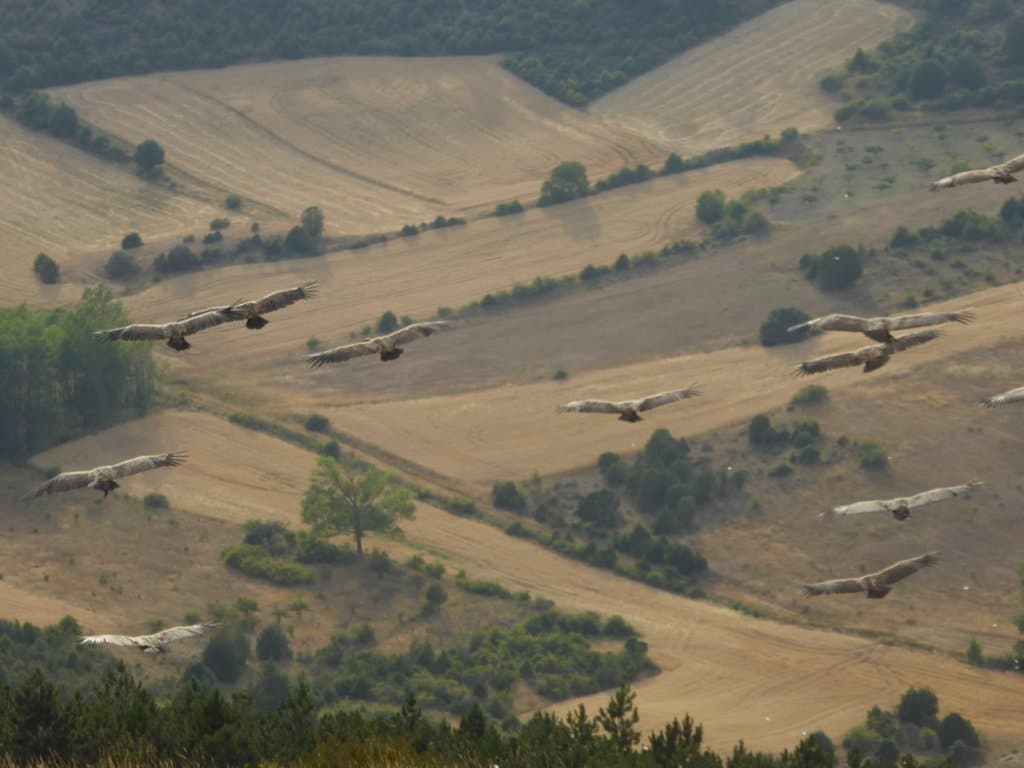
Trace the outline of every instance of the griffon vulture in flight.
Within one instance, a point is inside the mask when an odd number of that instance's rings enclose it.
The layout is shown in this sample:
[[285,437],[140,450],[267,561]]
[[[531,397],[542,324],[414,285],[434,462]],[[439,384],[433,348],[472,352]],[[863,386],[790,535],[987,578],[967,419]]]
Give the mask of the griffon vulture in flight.
[[1024,400],[1024,387],[1019,387],[985,399],[982,402],[989,407],[994,407]]
[[188,456],[185,452],[172,452],[161,454],[137,457],[109,466],[102,466],[90,470],[66,472],[61,473],[43,483],[21,498],[25,501],[45,495],[88,487],[104,491],[104,498],[113,490],[120,487],[115,479],[162,467],[175,467],[184,462]]
[[890,331],[902,330],[950,322],[969,323],[975,316],[971,308],[959,311],[942,313],[924,313],[886,317],[865,318],[851,315],[833,314],[817,318],[789,327],[787,331],[791,333],[803,330],[831,330],[860,332],[878,343],[891,343],[895,340]]
[[121,646],[136,646],[145,653],[157,654],[166,652],[166,644],[183,639],[201,636],[219,626],[217,622],[191,625],[172,627],[153,634],[140,636],[104,635],[83,636],[80,641],[81,645],[109,644]]
[[851,352],[840,353],[821,357],[799,363],[793,373],[798,376],[814,374],[834,369],[863,365],[863,372],[868,373],[884,366],[895,352],[902,351],[935,339],[940,335],[938,331],[930,330],[914,332],[896,338],[890,343],[870,345]]
[[1003,163],[986,168],[960,172],[933,182],[930,187],[931,191],[974,183],[990,181],[1000,184],[1014,183],[1017,179],[1013,174],[1017,173],[1024,169],[1024,155],[1020,155]]
[[575,401],[557,406],[556,411],[563,412],[598,413],[619,414],[619,420],[634,422],[641,420],[639,413],[647,410],[701,394],[696,387],[692,386],[671,391],[655,394],[643,398],[618,402],[599,400],[591,400]]
[[117,340],[136,341],[166,340],[167,345],[178,352],[192,347],[185,337],[230,321],[242,319],[243,315],[233,306],[204,312],[180,321],[163,324],[134,324],[119,328],[95,331],[95,335],[108,342]]
[[396,360],[404,351],[398,344],[412,341],[421,337],[429,336],[438,331],[448,328],[450,324],[443,321],[413,323],[386,335],[366,339],[362,341],[338,347],[306,356],[307,363],[313,367],[319,367],[328,363],[343,362],[356,357],[378,354],[382,362]]
[[801,590],[801,594],[806,597],[827,594],[866,592],[868,598],[884,598],[890,591],[894,584],[912,575],[922,568],[933,565],[938,559],[938,552],[930,552],[919,556],[897,562],[880,571],[855,578],[839,579],[806,585]]
[[269,323],[262,315],[288,306],[300,300],[314,297],[317,293],[318,281],[314,280],[292,288],[272,292],[257,300],[240,301],[230,306],[212,307],[189,313],[181,319],[186,319],[209,312],[219,312],[231,309],[238,315],[230,318],[234,320],[246,319],[246,327],[252,330],[260,329]]
[[974,488],[982,485],[982,481],[972,481],[966,484],[948,487],[936,488],[910,496],[885,500],[862,501],[847,505],[837,507],[820,515],[822,517],[831,518],[835,515],[853,515],[874,512],[890,512],[896,520],[903,521],[910,517],[912,509],[962,495]]

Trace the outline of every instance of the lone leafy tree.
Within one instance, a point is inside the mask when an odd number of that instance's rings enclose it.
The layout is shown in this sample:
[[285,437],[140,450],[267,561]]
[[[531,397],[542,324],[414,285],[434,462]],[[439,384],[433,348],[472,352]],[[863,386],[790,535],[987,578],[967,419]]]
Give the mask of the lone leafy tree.
[[360,474],[343,469],[333,458],[321,455],[314,470],[302,504],[302,519],[312,527],[314,536],[326,537],[351,532],[355,539],[357,554],[362,557],[362,541],[365,531],[394,532],[398,530],[396,522],[399,517],[411,518],[415,512],[411,495],[407,489],[391,484],[389,475],[374,468]]
[[549,179],[543,183],[538,205],[543,206],[551,205],[569,201],[586,195],[589,190],[589,183],[585,166],[581,163],[576,161],[568,161],[560,164],[553,170]]
[[153,173],[157,167],[163,164],[165,160],[165,154],[163,148],[154,139],[147,139],[141,143],[137,147],[133,158],[139,171],[147,175]]

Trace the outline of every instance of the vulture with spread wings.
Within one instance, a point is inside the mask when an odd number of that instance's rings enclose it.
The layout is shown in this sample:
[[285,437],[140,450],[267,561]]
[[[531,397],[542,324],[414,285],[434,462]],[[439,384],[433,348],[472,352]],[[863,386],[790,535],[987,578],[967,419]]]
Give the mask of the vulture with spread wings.
[[438,331],[448,328],[450,324],[443,321],[433,321],[412,324],[399,329],[389,334],[366,339],[360,342],[341,346],[307,356],[307,363],[313,367],[319,367],[328,363],[343,362],[356,357],[378,354],[382,362],[396,360],[404,351],[398,344],[410,342],[421,337],[429,336]]
[[95,335],[108,342],[117,340],[132,341],[143,341],[166,340],[167,345],[178,352],[192,347],[185,337],[230,321],[242,319],[244,315],[239,312],[235,305],[228,307],[205,311],[181,321],[159,324],[134,324],[119,328],[95,331]]
[[911,496],[884,500],[863,501],[837,507],[827,512],[821,513],[821,517],[830,518],[836,515],[853,515],[874,512],[890,512],[896,520],[903,521],[910,517],[912,509],[962,495],[974,488],[982,485],[982,481],[972,481],[966,484],[932,489]]
[[618,414],[620,421],[635,422],[641,420],[639,413],[673,402],[699,395],[699,391],[694,385],[676,390],[664,392],[638,399],[617,402],[600,400],[591,400],[575,401],[557,406],[556,411],[561,412],[597,413]]
[[98,467],[90,470],[66,472],[61,473],[43,483],[21,498],[25,501],[45,495],[88,487],[103,491],[105,497],[114,489],[120,487],[115,479],[162,467],[176,467],[186,460],[187,454],[183,452],[171,452],[161,454],[136,457],[114,465]]
[[1019,387],[984,399],[982,402],[989,407],[994,407],[1024,400],[1024,387]]
[[866,592],[868,598],[883,598],[890,592],[893,585],[915,573],[922,568],[933,565],[938,559],[938,552],[930,552],[919,556],[897,562],[877,572],[854,578],[839,579],[806,585],[801,590],[801,594],[806,597],[827,594]]
[[83,636],[80,641],[80,645],[111,644],[121,646],[134,646],[146,653],[157,654],[166,652],[166,644],[176,641],[204,635],[220,625],[217,623],[203,623],[169,628],[153,634],[140,636],[105,635]]
[[246,319],[246,327],[252,330],[261,329],[270,322],[261,316],[288,306],[300,300],[314,297],[318,289],[318,281],[314,280],[292,288],[272,292],[257,300],[239,301],[229,306],[212,307],[189,313],[181,319],[186,319],[210,312],[219,312],[233,310],[235,314],[231,319],[236,320]]
[[975,318],[972,307],[961,311],[940,313],[936,312],[894,316],[866,318],[852,315],[832,314],[814,319],[789,327],[788,332],[792,333],[804,330],[830,330],[859,332],[879,343],[891,343],[895,340],[890,331],[902,330],[950,322],[966,324]]
[[813,374],[835,369],[863,365],[863,372],[868,373],[885,365],[893,354],[930,341],[940,336],[939,331],[930,330],[914,332],[896,338],[890,343],[870,345],[851,352],[840,353],[821,357],[799,363],[793,373],[798,376]]
[[1003,163],[982,169],[977,169],[960,172],[933,182],[930,187],[932,191],[974,183],[978,183],[990,181],[1001,184],[1009,184],[1017,180],[1014,174],[1024,170],[1024,153]]

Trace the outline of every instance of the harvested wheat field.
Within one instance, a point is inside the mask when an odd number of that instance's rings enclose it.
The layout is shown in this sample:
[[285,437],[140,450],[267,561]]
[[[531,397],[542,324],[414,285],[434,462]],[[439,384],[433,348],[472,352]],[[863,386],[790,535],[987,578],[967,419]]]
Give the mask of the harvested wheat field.
[[[0,210],[0,235],[4,243],[4,267],[0,281],[0,304],[30,303],[52,305],[77,301],[83,284],[92,278],[73,256],[99,251],[115,250],[126,233],[136,230],[153,239],[193,228],[204,228],[211,219],[221,215],[216,208],[137,179],[127,168],[119,168],[52,138],[31,132],[5,117],[0,117],[0,178],[4,179],[4,193]],[[44,251],[62,264],[62,282],[52,286],[41,285],[31,270],[34,257]]]
[[722,36],[696,47],[600,99],[589,108],[590,113],[686,155],[777,133],[790,125],[806,132],[831,126],[837,102],[820,89],[819,80],[830,69],[837,69],[860,48],[868,50],[912,25],[914,16],[904,9],[872,0],[846,0],[824,3],[813,0],[793,0],[748,21]]
[[[264,519],[295,523],[299,517],[299,503],[315,461],[314,454],[261,433],[240,427],[208,414],[185,411],[162,411],[148,417],[127,422],[105,431],[64,444],[33,457],[32,462],[37,467],[59,466],[62,470],[87,469],[140,455],[182,450],[189,453],[187,462],[177,468],[163,468],[128,477],[114,493],[142,497],[151,491],[165,494],[173,506],[240,524],[252,519]],[[90,500],[101,497],[100,492],[84,489],[32,502],[33,506],[58,509],[71,498]]]
[[[900,354],[866,381],[860,370],[837,371],[806,378],[792,376],[793,365],[803,359],[863,346],[872,342],[856,334],[830,333],[799,345],[770,349],[754,346],[678,356],[607,369],[582,372],[568,380],[501,386],[477,392],[379,403],[363,403],[323,410],[340,428],[439,473],[474,483],[482,491],[499,479],[520,479],[536,471],[551,474],[593,464],[601,450],[627,452],[639,448],[651,429],[664,426],[676,434],[697,435],[784,405],[799,388],[810,382],[824,383],[831,389],[842,389],[868,381],[913,380],[915,368],[979,346],[1024,336],[1018,322],[1022,299],[1017,285],[1007,285],[934,305],[935,311],[975,306],[978,318],[969,328],[945,326],[938,340]],[[639,426],[618,421],[614,416],[595,414],[555,414],[557,403],[586,398],[626,399],[691,384],[700,385],[704,395],[650,412]]]
[[235,193],[291,218],[308,205],[322,206],[330,233],[373,232],[431,219],[438,214],[491,210],[497,202],[516,198],[533,199],[552,168],[563,160],[581,160],[594,178],[639,162],[661,163],[668,152],[643,139],[607,126],[603,120],[563,106],[500,68],[498,57],[425,58],[342,57],[268,63],[217,70],[123,78],[53,89],[50,94],[71,104],[87,120],[133,144],[151,136],[167,150],[167,163],[220,194]]
[[194,350],[169,355],[178,370],[199,376],[219,376],[227,364],[236,372],[250,371],[262,381],[283,376],[289,387],[296,377],[305,383],[336,388],[344,381],[343,369],[318,374],[313,377],[301,366],[307,337],[317,336],[326,347],[349,342],[351,333],[373,324],[385,309],[420,319],[433,316],[439,306],[458,307],[481,298],[488,292],[506,289],[516,282],[529,282],[539,275],[555,277],[577,272],[587,264],[610,264],[621,252],[638,253],[687,236],[699,237],[694,211],[696,199],[703,190],[718,187],[737,195],[744,190],[782,183],[797,172],[792,164],[785,160],[761,159],[741,161],[619,189],[595,197],[508,217],[482,219],[469,225],[425,233],[360,250],[335,252],[318,259],[239,265],[167,279],[124,301],[135,319],[146,320],[153,307],[160,307],[160,317],[170,319],[190,309],[229,302],[243,295],[254,297],[308,280],[320,280],[320,295],[271,316],[269,326],[253,334],[240,326],[228,326],[194,337]]
[[[642,731],[656,729],[687,712],[704,725],[708,744],[718,750],[730,750],[741,734],[748,748],[776,751],[791,747],[806,733],[820,728],[837,736],[863,720],[866,710],[875,705],[892,706],[910,685],[927,685],[935,690],[946,709],[965,713],[997,749],[1024,745],[1020,727],[1020,702],[1024,696],[1024,679],[1017,675],[983,671],[940,655],[917,652],[831,632],[814,631],[764,620],[756,620],[706,602],[690,600],[559,557],[533,543],[510,537],[496,528],[420,505],[415,519],[402,524],[408,538],[444,554],[476,578],[487,578],[552,599],[561,609],[621,615],[638,629],[663,673],[635,685]],[[607,692],[560,704],[556,709],[563,713],[583,702],[591,713],[607,702]],[[917,582],[927,583],[934,571],[916,575]]]

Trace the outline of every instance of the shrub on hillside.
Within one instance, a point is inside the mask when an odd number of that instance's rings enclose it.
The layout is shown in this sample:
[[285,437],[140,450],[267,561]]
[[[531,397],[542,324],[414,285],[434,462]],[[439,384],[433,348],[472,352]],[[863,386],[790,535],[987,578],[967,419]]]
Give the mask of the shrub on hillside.
[[826,387],[822,385],[812,384],[804,387],[793,396],[789,404],[791,408],[818,405],[828,401],[828,391]]
[[768,347],[799,342],[807,338],[811,332],[805,329],[791,334],[787,329],[791,326],[805,322],[810,319],[809,315],[799,309],[789,307],[772,310],[760,328],[760,341],[763,346]]
[[566,202],[587,195],[589,191],[589,184],[586,170],[582,163],[574,161],[568,161],[560,164],[553,170],[549,179],[543,183],[538,205],[543,207]]
[[127,250],[143,246],[142,238],[138,232],[133,232],[124,236],[121,242],[121,246],[122,250]]
[[525,497],[521,494],[513,481],[495,482],[492,491],[492,500],[495,506],[499,508],[517,512],[522,512],[526,510],[527,504]]
[[144,506],[147,509],[165,509],[169,508],[169,499],[162,493],[153,492],[146,495],[143,500]]
[[524,208],[518,199],[510,202],[497,204],[494,212],[496,216],[504,216],[522,213]]
[[887,469],[889,465],[889,458],[887,453],[884,448],[875,443],[869,443],[860,444],[858,451],[860,459],[860,465],[862,468],[874,471],[882,471]]
[[59,278],[60,268],[56,261],[44,253],[39,253],[36,257],[33,263],[33,270],[42,283],[53,284],[57,282]]
[[321,414],[311,414],[306,420],[304,424],[305,429],[309,431],[321,433],[327,432],[329,428],[329,419]]
[[104,272],[106,276],[113,280],[127,280],[133,277],[139,273],[141,268],[136,262],[134,256],[123,251],[115,251],[108,259],[104,267]]
[[823,291],[836,291],[844,289],[856,282],[863,272],[862,251],[849,245],[841,245],[829,249],[820,254],[805,254],[800,258],[799,267],[807,279],[815,281]]

